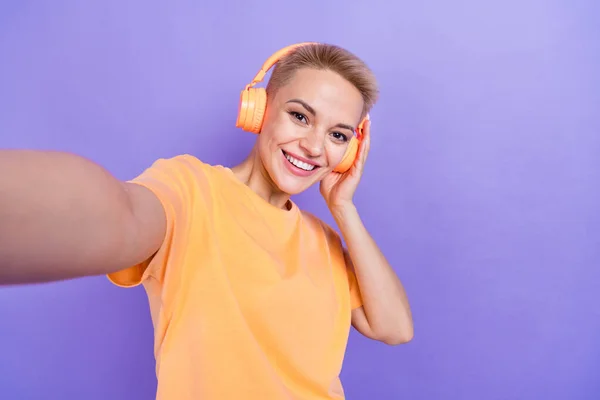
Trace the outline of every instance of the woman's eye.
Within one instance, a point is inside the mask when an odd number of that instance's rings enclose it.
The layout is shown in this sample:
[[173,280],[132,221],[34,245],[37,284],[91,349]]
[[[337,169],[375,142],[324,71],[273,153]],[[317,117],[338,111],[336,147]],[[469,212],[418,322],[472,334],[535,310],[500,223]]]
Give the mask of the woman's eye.
[[306,123],[306,117],[302,114],[297,112],[291,111],[290,114],[291,115],[295,118],[301,122]]
[[335,139],[341,141],[345,142],[349,139],[348,138],[345,134],[338,132],[333,132],[332,135]]

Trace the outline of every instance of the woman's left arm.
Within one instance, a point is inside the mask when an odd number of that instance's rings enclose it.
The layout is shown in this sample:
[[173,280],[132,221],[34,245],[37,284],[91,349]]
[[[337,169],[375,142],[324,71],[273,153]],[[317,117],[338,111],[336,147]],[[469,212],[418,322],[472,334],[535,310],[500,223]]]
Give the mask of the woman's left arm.
[[348,249],[345,253],[347,267],[354,270],[362,297],[363,306],[352,311],[352,324],[360,332],[368,337],[389,344],[399,344],[409,342],[413,336],[413,321],[406,293],[400,280],[365,227],[352,200],[361,177],[370,147],[370,133],[371,123],[369,119],[364,127],[364,136],[361,141],[357,158],[350,170],[342,174],[333,172],[321,181],[320,190],[345,240]]
[[413,336],[413,324],[411,311],[405,290],[400,280],[365,227],[354,204],[347,204],[330,210],[343,236],[347,246],[346,261],[348,267],[354,270],[362,298],[363,306],[352,311],[352,324],[359,332],[368,337],[392,345],[402,344],[410,341]]

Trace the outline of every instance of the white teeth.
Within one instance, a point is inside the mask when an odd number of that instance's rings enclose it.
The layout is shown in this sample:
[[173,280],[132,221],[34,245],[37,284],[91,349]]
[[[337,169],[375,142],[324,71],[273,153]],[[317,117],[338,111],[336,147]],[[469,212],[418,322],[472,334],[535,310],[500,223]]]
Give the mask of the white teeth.
[[307,171],[309,171],[313,170],[316,166],[311,164],[306,163],[296,159],[286,153],[285,152],[285,157],[286,157],[288,161],[297,167]]

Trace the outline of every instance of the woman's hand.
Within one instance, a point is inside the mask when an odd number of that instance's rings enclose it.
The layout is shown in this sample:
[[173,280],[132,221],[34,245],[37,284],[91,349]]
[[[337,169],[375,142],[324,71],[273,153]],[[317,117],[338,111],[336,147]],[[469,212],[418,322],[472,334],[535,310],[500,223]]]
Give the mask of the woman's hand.
[[363,173],[364,167],[370,147],[370,135],[371,121],[367,120],[364,125],[363,136],[359,148],[357,158],[351,168],[345,173],[332,172],[323,179],[320,184],[320,191],[330,209],[347,206],[352,204],[354,194]]

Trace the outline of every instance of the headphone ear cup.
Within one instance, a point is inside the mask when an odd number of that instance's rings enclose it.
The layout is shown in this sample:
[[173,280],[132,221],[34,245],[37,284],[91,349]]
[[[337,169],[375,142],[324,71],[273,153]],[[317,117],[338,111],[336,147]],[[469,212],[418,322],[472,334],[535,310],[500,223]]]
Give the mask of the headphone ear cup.
[[254,133],[260,133],[266,108],[266,92],[264,88],[248,88],[250,89],[245,89],[241,92],[240,101],[238,112],[238,118],[235,126],[243,129],[243,130]]
[[241,90],[240,99],[238,110],[238,114],[236,123],[236,127],[241,128],[245,130],[246,128],[246,116],[248,109],[248,89]]
[[253,88],[255,97],[254,100],[254,106],[253,113],[251,117],[251,132],[256,133],[261,133],[264,118],[267,102],[266,90],[263,88]]
[[334,171],[340,173],[344,173],[348,171],[353,165],[357,155],[359,146],[359,141],[354,135],[350,141],[347,148],[346,152],[343,157],[341,162],[337,165]]

